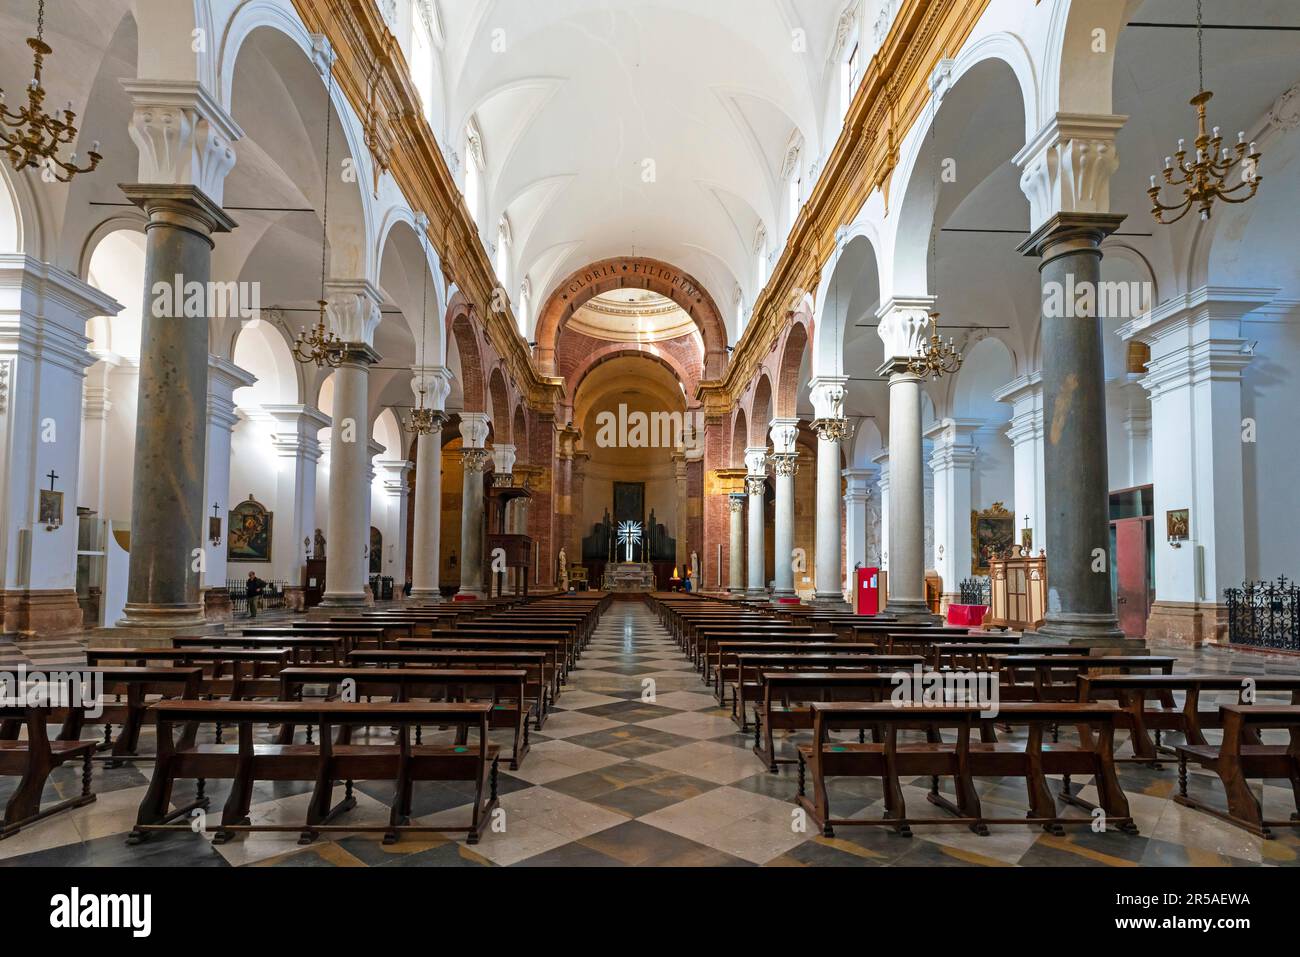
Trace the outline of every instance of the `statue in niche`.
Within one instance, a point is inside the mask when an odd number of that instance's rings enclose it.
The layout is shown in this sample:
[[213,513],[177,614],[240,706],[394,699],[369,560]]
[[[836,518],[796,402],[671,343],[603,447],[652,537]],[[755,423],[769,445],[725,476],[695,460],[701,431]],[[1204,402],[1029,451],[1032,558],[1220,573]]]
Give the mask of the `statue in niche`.
[[690,566],[692,570],[692,576],[698,583],[699,577],[699,566],[698,555],[696,551],[692,550],[690,554]]
[[566,550],[562,547],[559,552],[558,557],[558,564],[559,566],[557,579],[560,591],[568,592],[569,582]]
[[327,556],[325,552],[326,546],[326,540],[320,528],[316,528],[314,535],[313,559],[323,559]]

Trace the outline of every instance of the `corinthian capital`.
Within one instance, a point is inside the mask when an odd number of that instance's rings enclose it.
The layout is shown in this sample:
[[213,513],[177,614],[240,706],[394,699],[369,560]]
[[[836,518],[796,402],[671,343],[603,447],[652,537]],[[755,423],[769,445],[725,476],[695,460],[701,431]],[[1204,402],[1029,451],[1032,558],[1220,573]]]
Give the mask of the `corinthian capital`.
[[332,281],[326,284],[327,310],[327,321],[330,330],[346,343],[372,344],[374,332],[380,321],[380,295],[371,283],[364,280]]
[[471,448],[462,450],[462,463],[466,472],[483,474],[492,458],[490,450],[483,448]]
[[746,500],[745,495],[740,493],[733,493],[728,495],[728,509],[733,514],[742,512],[745,508]]
[[121,83],[132,99],[133,111],[128,132],[139,152],[138,177],[141,184],[195,187],[218,207],[223,203],[224,180],[237,161],[233,143],[242,137],[243,132],[215,98],[199,82],[125,79]]
[[894,297],[881,304],[877,312],[878,332],[884,347],[884,369],[888,370],[899,360],[905,360],[918,355],[927,340],[930,313],[935,305],[935,297],[927,296]]
[[752,496],[757,495],[764,495],[766,488],[766,481],[765,476],[755,475],[746,476],[745,485],[747,494]]

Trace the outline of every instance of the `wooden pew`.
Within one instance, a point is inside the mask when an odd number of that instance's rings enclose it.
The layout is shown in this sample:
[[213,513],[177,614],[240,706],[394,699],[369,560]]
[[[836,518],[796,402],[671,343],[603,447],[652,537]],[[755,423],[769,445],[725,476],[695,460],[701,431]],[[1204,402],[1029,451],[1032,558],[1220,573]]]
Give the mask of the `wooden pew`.
[[[319,667],[290,667],[281,672],[281,700],[303,700],[304,685],[328,685],[326,700],[336,700],[341,682],[353,681],[357,697],[385,696],[404,702],[416,698],[431,698],[436,690],[442,694],[440,700],[450,701],[488,698],[493,706],[489,721],[489,728],[512,728],[514,732],[513,750],[510,759],[510,768],[516,771],[530,747],[527,716],[528,708],[525,692],[527,672],[522,670]],[[294,727],[286,724],[281,727],[279,744],[293,743]],[[420,743],[421,728],[416,726],[416,744]]]
[[[510,639],[544,641],[559,648],[554,664],[557,683],[566,680],[569,669],[575,666],[578,655],[576,630],[522,625],[508,626],[492,623],[480,625],[476,623],[468,626],[463,625],[453,629],[437,629],[422,637],[432,640],[454,638],[504,640]],[[405,639],[410,641],[419,639]]]
[[278,675],[281,669],[289,665],[292,653],[289,649],[273,648],[246,649],[240,648],[220,649],[196,647],[192,648],[119,648],[89,649],[85,652],[89,666],[116,664],[143,667],[151,663],[169,663],[170,667],[185,668],[199,666],[203,672],[198,691],[199,697],[241,699],[275,697],[278,693]]
[[[496,804],[498,748],[488,741],[490,703],[404,703],[163,701],[153,708],[157,723],[158,753],[154,773],[127,844],[140,843],[151,830],[190,829],[189,814],[210,804],[203,790],[205,780],[232,779],[230,794],[215,830],[214,843],[224,843],[241,831],[301,831],[299,843],[308,843],[323,831],[383,832],[385,843],[393,843],[401,832],[464,831],[470,844],[477,843]],[[476,790],[470,822],[464,826],[419,826],[410,824],[412,788],[418,781],[473,781]],[[306,819],[302,826],[252,824],[249,818],[253,787],[257,781],[312,781],[315,785]],[[393,781],[396,787],[387,825],[332,823],[356,805],[351,786],[355,780]],[[254,744],[254,725],[312,723],[322,728],[318,744]],[[473,745],[412,745],[410,726],[424,724],[474,728],[479,736]],[[175,724],[192,722],[237,726],[238,744],[192,744],[174,739]],[[366,725],[398,728],[395,744],[359,745],[350,743],[351,728]],[[199,779],[198,799],[186,806],[171,811],[171,795],[176,779]],[[333,805],[333,792],[337,781],[345,781],[345,799]]]
[[[995,718],[981,715],[980,706],[952,705],[936,706],[884,702],[851,704],[813,703],[814,741],[799,747],[799,791],[796,799],[826,836],[833,836],[835,825],[885,825],[908,837],[914,824],[965,824],[978,834],[987,834],[988,824],[1036,824],[1057,834],[1065,823],[1090,825],[1093,818],[1061,817],[1046,781],[1047,775],[1093,776],[1109,826],[1136,834],[1126,798],[1116,777],[1113,759],[1113,735],[1119,709],[1107,703],[1002,703]],[[869,776],[883,779],[886,812],[880,819],[831,818],[826,779],[836,776]],[[992,818],[984,812],[974,785],[975,777],[1018,777],[1026,779],[1029,813],[1023,818]],[[949,813],[944,817],[915,817],[907,812],[901,781],[914,775],[932,778],[927,800]],[[1044,743],[1049,728],[1061,723],[1093,727],[1092,743],[1075,745]],[[993,721],[1028,728],[1026,742],[997,741],[992,728]],[[930,727],[926,742],[900,741],[898,732],[917,725]],[[856,743],[831,737],[832,731],[872,731],[873,741]],[[938,778],[953,777],[956,795],[955,803],[939,791]],[[813,796],[807,793],[807,771],[813,774]],[[955,732],[955,740],[942,739],[943,728]],[[984,740],[972,740],[977,729]]]
[[[1185,744],[1177,747],[1179,762],[1179,793],[1173,798],[1179,804],[1209,813],[1266,839],[1273,839],[1272,827],[1300,827],[1300,705],[1254,705],[1226,704],[1221,706],[1222,744],[1217,747],[1206,744]],[[1252,779],[1281,779],[1290,781],[1297,810],[1286,820],[1264,819],[1261,805],[1246,783]],[[1187,766],[1189,762],[1217,773],[1224,787],[1228,808],[1226,813],[1189,796],[1187,790]],[[1262,744],[1260,733],[1266,730],[1284,730],[1289,732],[1289,744]]]
[[544,653],[543,676],[549,690],[552,702],[559,698],[562,686],[563,642],[557,639],[527,639],[480,637],[463,637],[457,632],[436,632],[428,638],[401,639],[393,646],[393,650],[411,650],[436,649],[482,651],[540,651]]
[[712,660],[705,673],[706,679],[719,703],[725,707],[727,700],[727,688],[735,683],[737,675],[736,654],[744,652],[783,654],[854,654],[859,655],[875,651],[867,646],[822,640],[804,642],[801,635],[800,640],[756,638],[747,640],[721,641],[714,646]]
[[[172,642],[174,648],[207,648],[286,649],[290,651],[293,664],[318,663],[322,661],[342,662],[347,657],[342,650],[348,645],[344,637],[307,635],[293,632],[289,629],[281,629],[270,635],[222,635],[173,637]],[[302,660],[305,652],[308,657],[306,661]]]
[[[1209,674],[1103,674],[1080,676],[1078,686],[1078,701],[1116,700],[1126,713],[1122,726],[1129,729],[1134,760],[1153,763],[1159,760],[1160,751],[1176,755],[1176,748],[1161,748],[1158,737],[1162,731],[1176,731],[1183,735],[1187,744],[1206,745],[1203,729],[1221,727],[1221,710],[1203,711],[1199,707],[1203,692],[1235,692],[1240,704],[1247,689],[1263,692],[1290,692],[1292,705],[1300,705],[1300,676]],[[1183,708],[1175,707],[1172,696],[1173,691],[1181,691],[1185,693]],[[1150,737],[1151,730],[1157,735],[1154,743]],[[1148,706],[1153,699],[1157,707]]]
[[[198,698],[202,682],[203,673],[201,668],[109,666],[94,666],[76,669],[79,676],[99,675],[103,683],[103,693],[118,700],[102,700],[99,715],[92,720],[82,708],[55,709],[54,718],[65,722],[60,738],[79,738],[86,723],[104,726],[105,736],[98,750],[111,749],[109,755],[102,755],[112,768],[126,760],[149,760],[152,756],[138,754],[139,735],[145,723],[147,710],[155,703],[147,700],[149,695],[190,699]],[[114,741],[112,734],[113,725],[120,725],[120,731]]]
[[[1001,657],[998,661],[1003,671],[1003,697],[1008,700],[1059,701],[1076,701],[1078,697],[1078,680],[1083,674],[1096,670],[1115,670],[1126,674],[1136,670],[1171,674],[1176,658],[1171,656],[1147,655],[1115,655],[1015,654]],[[1032,673],[1031,683],[1026,684],[1019,679],[1023,670]]]
[[[78,737],[49,739],[48,726],[52,719],[51,706],[21,703],[0,703],[0,777],[20,777],[20,782],[7,801],[0,827],[0,840],[13,836],[26,826],[60,812],[93,803],[96,798],[92,791],[92,758],[99,742],[95,740],[82,740]],[[50,774],[63,764],[78,760],[82,762],[82,794],[42,808],[41,798]],[[27,730],[25,738],[20,735],[23,727]]]
[[533,650],[503,650],[402,648],[404,649],[358,650],[349,654],[349,663],[358,666],[415,667],[434,668],[484,668],[492,670],[523,668],[528,674],[526,685],[526,697],[535,704],[534,730],[542,730],[553,700],[546,673],[546,652]]
[[741,732],[749,730],[745,707],[747,689],[760,689],[759,673],[763,671],[792,670],[805,671],[825,671],[848,670],[888,672],[907,671],[923,665],[923,657],[913,655],[847,654],[807,654],[803,653],[779,654],[763,651],[736,654],[737,672],[732,719],[739,723]]
[[1030,646],[1009,642],[983,641],[942,641],[929,644],[924,653],[931,668],[976,668],[990,670],[996,669],[1002,656],[1030,653],[1041,655],[1077,655],[1081,652],[1078,646],[1062,643],[1041,644]]
[[807,704],[816,701],[878,701],[888,694],[893,685],[893,675],[887,672],[873,671],[765,671],[759,673],[762,685],[761,702],[755,709],[753,750],[770,772],[776,773],[781,763],[797,763],[797,758],[776,758],[773,733],[777,730],[811,730],[813,726],[813,711]]

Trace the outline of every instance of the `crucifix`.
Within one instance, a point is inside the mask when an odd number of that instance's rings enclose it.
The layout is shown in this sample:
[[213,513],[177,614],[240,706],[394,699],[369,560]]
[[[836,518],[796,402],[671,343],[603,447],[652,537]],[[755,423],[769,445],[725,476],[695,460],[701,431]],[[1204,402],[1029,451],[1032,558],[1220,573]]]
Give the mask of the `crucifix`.
[[59,477],[52,468],[50,472],[46,477],[50,479],[50,491],[54,491],[54,483]]

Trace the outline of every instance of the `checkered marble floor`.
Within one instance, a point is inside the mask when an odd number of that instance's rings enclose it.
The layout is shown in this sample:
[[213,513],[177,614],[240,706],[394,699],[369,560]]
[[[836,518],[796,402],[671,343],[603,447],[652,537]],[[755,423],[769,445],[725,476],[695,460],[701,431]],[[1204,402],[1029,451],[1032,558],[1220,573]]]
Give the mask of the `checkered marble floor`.
[[[593,638],[519,771],[501,771],[502,830],[488,832],[477,846],[438,836],[411,835],[388,847],[375,835],[341,833],[299,848],[296,833],[249,834],[216,848],[202,835],[185,832],[154,836],[140,847],[123,843],[148,780],[149,767],[96,768],[97,803],[53,818],[0,843],[0,865],[363,866],[644,866],[667,865],[721,866],[1294,865],[1300,862],[1300,833],[1282,828],[1266,842],[1205,814],[1175,805],[1176,764],[1166,762],[1159,770],[1126,763],[1119,773],[1141,834],[1093,833],[1082,810],[1077,813],[1084,825],[1059,838],[1030,827],[1000,825],[984,838],[958,826],[916,827],[911,839],[882,828],[839,828],[832,839],[797,827],[794,767],[770,775],[750,750],[752,739],[740,733],[644,603],[616,602],[598,624]],[[1179,670],[1296,673],[1300,661],[1211,649],[1180,654]],[[258,784],[251,814],[255,821],[295,823],[304,818],[310,784]],[[471,794],[465,787],[419,785],[414,813],[421,822],[464,821]],[[880,782],[843,780],[832,785],[833,814],[878,817],[882,808]],[[1024,814],[1022,783],[981,780],[978,790],[987,809],[1003,803],[1006,817]],[[361,782],[355,815],[382,822],[391,788]],[[1293,807],[1289,788],[1262,788],[1267,815],[1284,818]],[[1196,795],[1223,806],[1218,778],[1193,772],[1190,785]],[[915,779],[904,790],[909,807],[924,808],[926,780]],[[80,775],[68,768],[57,777],[58,792],[74,793]],[[208,786],[216,809],[226,798],[222,782]],[[13,781],[0,779],[0,802],[8,796]],[[793,753],[793,738],[779,744],[785,756]]]

